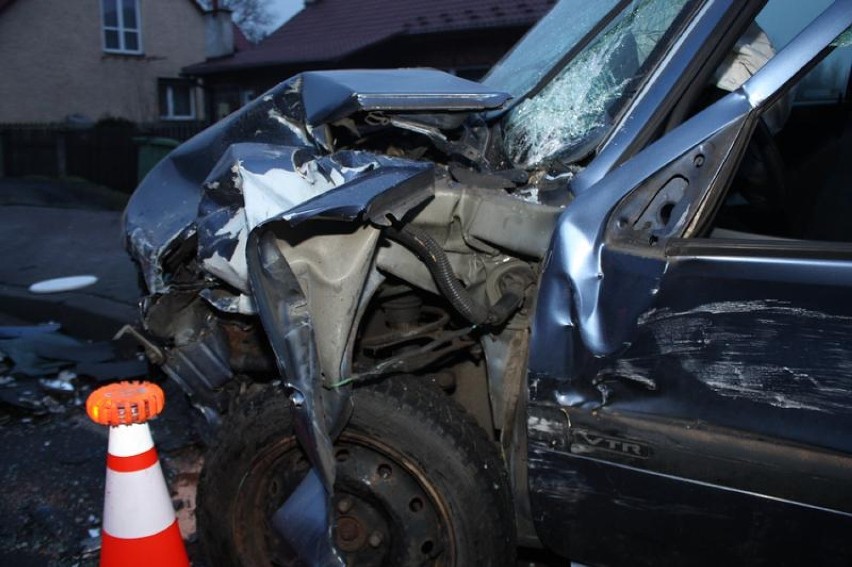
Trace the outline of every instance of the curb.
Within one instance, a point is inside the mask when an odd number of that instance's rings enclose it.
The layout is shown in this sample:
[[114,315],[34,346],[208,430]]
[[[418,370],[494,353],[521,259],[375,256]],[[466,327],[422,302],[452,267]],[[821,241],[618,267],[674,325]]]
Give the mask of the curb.
[[38,295],[30,293],[27,289],[0,283],[0,312],[6,313],[19,319],[35,324],[50,321],[61,323],[63,333],[83,339],[94,340],[110,340],[120,328],[129,323],[135,323],[138,319],[138,310],[136,306],[92,294],[77,292]]

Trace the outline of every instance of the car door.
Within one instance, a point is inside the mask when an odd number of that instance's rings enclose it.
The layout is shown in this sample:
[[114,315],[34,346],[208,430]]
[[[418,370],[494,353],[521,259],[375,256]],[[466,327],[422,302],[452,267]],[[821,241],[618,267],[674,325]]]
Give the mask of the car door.
[[[849,564],[852,554],[852,372],[852,243],[806,238],[808,231],[797,227],[779,235],[761,233],[765,218],[787,213],[799,226],[806,217],[814,227],[846,221],[834,204],[845,200],[809,194],[806,182],[790,183],[801,191],[788,195],[786,174],[771,170],[780,154],[764,120],[852,22],[852,1],[837,1],[738,90],[705,109],[577,197],[560,220],[542,282],[531,344],[528,420],[529,485],[536,528],[546,544],[577,560],[595,563],[787,563]],[[796,174],[843,191],[846,137],[842,131],[834,148],[834,174],[817,165],[797,166]],[[751,207],[749,222],[724,227],[722,219],[744,202]],[[763,174],[762,195],[736,189],[759,169]],[[835,209],[814,221],[818,211]]]

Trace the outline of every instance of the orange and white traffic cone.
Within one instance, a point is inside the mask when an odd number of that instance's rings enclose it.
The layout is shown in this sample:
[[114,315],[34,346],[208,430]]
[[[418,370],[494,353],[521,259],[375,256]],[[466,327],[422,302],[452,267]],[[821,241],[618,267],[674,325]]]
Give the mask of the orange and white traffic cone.
[[88,415],[96,423],[110,426],[109,435],[100,567],[189,567],[189,562],[179,529],[171,499],[165,481],[147,422],[163,410],[164,394],[157,385],[146,382],[120,382],[100,388],[89,396],[86,405]]

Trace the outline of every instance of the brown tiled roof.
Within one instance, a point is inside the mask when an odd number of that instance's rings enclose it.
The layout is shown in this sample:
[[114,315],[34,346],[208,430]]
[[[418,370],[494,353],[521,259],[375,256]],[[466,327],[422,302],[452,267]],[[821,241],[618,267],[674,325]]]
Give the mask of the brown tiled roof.
[[233,56],[188,67],[184,71],[191,74],[203,74],[232,69],[318,62],[332,62],[367,47],[399,35],[415,35],[457,30],[525,26],[529,26],[543,16],[555,4],[554,0],[356,0],[315,0],[253,49],[237,53]]

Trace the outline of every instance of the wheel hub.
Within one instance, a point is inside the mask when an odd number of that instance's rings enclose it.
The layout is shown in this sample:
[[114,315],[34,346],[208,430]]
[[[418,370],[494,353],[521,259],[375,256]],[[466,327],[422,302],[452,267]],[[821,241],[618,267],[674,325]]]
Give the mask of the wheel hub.
[[333,529],[336,547],[344,553],[347,564],[368,565],[414,565],[429,564],[444,551],[441,521],[432,501],[416,477],[406,467],[378,452],[363,446],[351,445],[337,448],[336,453],[338,480],[333,501],[334,508]]
[[357,518],[349,516],[342,516],[337,519],[336,524],[334,528],[336,536],[336,545],[341,551],[348,552],[356,552],[363,548],[367,540],[366,531],[361,523]]

